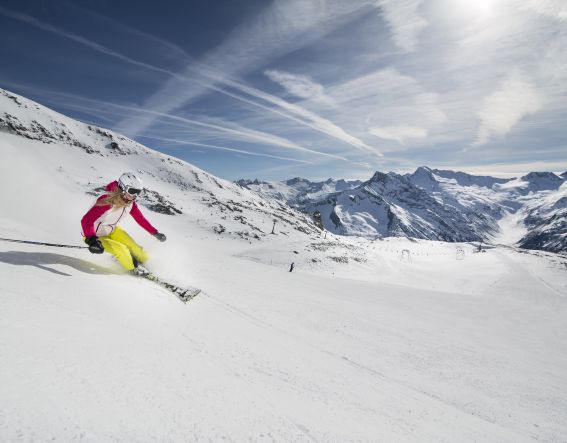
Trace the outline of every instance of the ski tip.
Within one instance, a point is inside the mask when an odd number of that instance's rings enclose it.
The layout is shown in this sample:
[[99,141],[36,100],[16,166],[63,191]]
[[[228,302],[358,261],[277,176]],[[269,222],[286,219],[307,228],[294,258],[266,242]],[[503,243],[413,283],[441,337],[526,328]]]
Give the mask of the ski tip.
[[186,303],[201,293],[201,290],[198,290],[194,291],[186,291],[190,293],[186,294],[187,293],[180,294],[179,298],[185,303]]

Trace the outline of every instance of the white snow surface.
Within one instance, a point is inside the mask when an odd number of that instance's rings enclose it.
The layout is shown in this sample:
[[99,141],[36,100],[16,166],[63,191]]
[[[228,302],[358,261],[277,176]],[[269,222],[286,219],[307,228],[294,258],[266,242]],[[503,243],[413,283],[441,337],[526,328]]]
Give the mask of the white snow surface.
[[493,238],[493,242],[497,244],[512,245],[517,243],[527,234],[528,230],[526,226],[522,223],[525,217],[524,211],[518,211],[514,213],[506,212],[505,216],[499,220],[500,233]]
[[[296,213],[278,219],[274,235],[272,215],[282,214],[278,205],[188,165],[121,139],[130,154],[91,153],[66,143],[47,143],[0,131],[0,237],[82,245],[79,220],[95,199],[87,193],[129,170],[140,174],[147,188],[164,196],[184,213],[174,216],[141,210],[169,240],[160,244],[130,220],[122,226],[152,254],[148,266],[165,279],[200,287],[204,292],[186,305],[154,283],[123,274],[109,255],[90,255],[86,249],[65,249],[0,241],[0,441],[161,442],[165,441],[388,442],[480,442],[567,441],[567,257],[500,246],[475,254],[475,245],[391,238],[376,241],[318,233]],[[97,147],[89,130],[73,133],[83,144]],[[218,235],[213,228],[221,225],[227,230]],[[239,232],[242,226],[259,238]]]

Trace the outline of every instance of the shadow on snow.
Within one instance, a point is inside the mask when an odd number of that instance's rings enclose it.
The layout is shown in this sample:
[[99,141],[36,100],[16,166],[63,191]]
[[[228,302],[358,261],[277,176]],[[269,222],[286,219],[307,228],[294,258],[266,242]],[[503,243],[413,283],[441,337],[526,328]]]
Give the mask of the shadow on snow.
[[36,253],[17,251],[10,251],[6,252],[0,252],[0,262],[16,265],[33,266],[46,271],[65,276],[70,276],[70,274],[56,270],[47,265],[65,265],[85,273],[94,274],[115,274],[109,268],[102,267],[85,260],[54,253]]

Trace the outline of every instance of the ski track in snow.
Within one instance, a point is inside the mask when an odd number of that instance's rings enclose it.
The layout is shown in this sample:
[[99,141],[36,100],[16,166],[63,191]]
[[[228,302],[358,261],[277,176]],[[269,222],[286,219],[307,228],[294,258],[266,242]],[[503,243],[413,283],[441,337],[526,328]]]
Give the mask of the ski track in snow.
[[[469,432],[473,433],[479,428],[474,419],[479,419],[491,424],[495,424],[494,422],[461,409],[457,406],[447,402],[440,398],[430,393],[412,388],[401,382],[386,376],[384,374],[344,356],[308,343],[303,343],[314,351],[328,355],[337,362],[345,364],[357,370],[361,370],[381,379],[385,383],[389,385],[393,396],[400,398],[404,398],[408,403],[413,404],[418,403],[419,397],[423,395],[441,404],[437,407],[443,408],[445,407],[454,408],[456,412],[460,414],[469,415],[474,418],[469,426]],[[302,343],[300,337],[281,329],[254,316],[246,313],[230,304],[223,302],[209,295],[208,297],[228,311],[235,314],[256,326],[260,328],[273,330],[280,334],[290,337],[296,344]],[[270,404],[272,410],[277,409]],[[519,435],[514,438],[521,440]],[[384,385],[379,389],[383,391]]]
[[[319,347],[306,343],[315,351],[328,355],[340,363],[346,364],[358,370],[361,370],[381,379],[384,382],[392,386],[391,389],[397,397],[404,397],[410,403],[417,403],[416,398],[422,395],[428,397],[441,404],[441,407],[447,406],[450,408],[454,408],[457,412],[494,424],[494,422],[461,409],[456,405],[449,403],[438,397],[428,392],[416,389],[398,380],[396,380],[376,370],[358,362],[354,361],[347,357]],[[209,296],[213,300],[221,305],[226,309],[262,328],[268,328],[286,336],[299,343],[302,340],[298,336],[276,327],[242,311],[231,305]],[[470,426],[470,431],[474,431],[476,428],[472,422]],[[522,438],[518,435],[517,438]]]

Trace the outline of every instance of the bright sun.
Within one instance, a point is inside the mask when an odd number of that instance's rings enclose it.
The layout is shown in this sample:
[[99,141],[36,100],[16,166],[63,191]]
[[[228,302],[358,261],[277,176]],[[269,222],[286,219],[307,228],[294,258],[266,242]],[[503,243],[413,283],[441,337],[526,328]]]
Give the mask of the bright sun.
[[502,0],[460,0],[454,4],[464,13],[476,16],[484,16],[489,15],[492,11],[496,3]]

